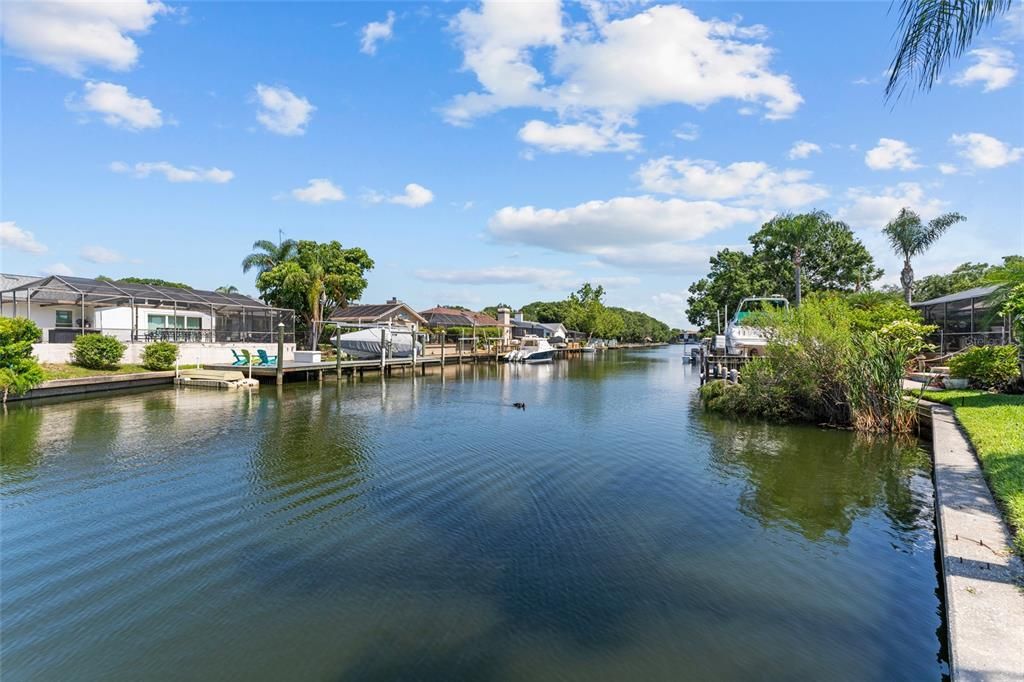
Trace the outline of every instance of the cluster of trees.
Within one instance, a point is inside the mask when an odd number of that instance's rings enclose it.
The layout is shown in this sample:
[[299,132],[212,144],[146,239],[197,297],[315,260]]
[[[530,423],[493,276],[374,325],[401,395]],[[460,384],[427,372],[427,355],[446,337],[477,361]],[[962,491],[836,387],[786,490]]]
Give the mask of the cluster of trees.
[[733,311],[743,297],[771,294],[780,294],[797,303],[804,289],[853,292],[868,289],[884,272],[875,266],[871,255],[846,224],[819,210],[811,213],[780,215],[767,222],[749,238],[752,248],[750,253],[728,248],[720,250],[710,259],[710,274],[689,286],[687,317],[690,322],[704,329],[714,328],[717,314],[727,307]]
[[977,263],[967,262],[960,265],[947,274],[928,275],[914,282],[913,287],[913,301],[925,301],[961,291],[994,283],[993,277],[1003,271],[1009,265],[1016,264],[1024,264],[1024,256],[1016,255],[1004,256],[1002,265],[991,265],[987,263]]
[[243,273],[253,269],[257,270],[256,286],[263,300],[274,306],[294,309],[297,316],[297,334],[305,333],[309,348],[316,348],[325,330],[325,320],[333,310],[360,298],[367,285],[366,273],[374,267],[374,262],[363,248],[345,248],[337,240],[323,243],[307,240],[287,240],[278,244],[265,240],[254,242],[253,252],[242,260]]
[[95,279],[113,283],[123,283],[146,284],[153,286],[160,286],[184,289],[193,289],[190,285],[184,283],[165,280],[159,278],[137,277],[125,277],[116,279],[103,275],[99,275]]
[[[585,282],[580,288],[561,301],[537,301],[524,305],[520,309],[526,319],[544,323],[560,323],[573,330],[585,333],[592,337],[616,339],[626,342],[642,342],[646,340],[665,343],[678,334],[677,330],[645,313],[604,305],[605,289]],[[483,309],[486,314],[496,317],[498,308],[511,306],[500,304]]]

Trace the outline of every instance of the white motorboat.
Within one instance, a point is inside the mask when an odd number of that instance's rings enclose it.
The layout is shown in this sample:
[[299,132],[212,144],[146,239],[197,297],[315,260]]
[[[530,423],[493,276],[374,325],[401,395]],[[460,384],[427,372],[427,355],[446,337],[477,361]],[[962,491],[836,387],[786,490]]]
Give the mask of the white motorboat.
[[763,354],[768,344],[768,340],[764,330],[751,324],[749,318],[752,313],[774,308],[788,310],[789,304],[787,299],[779,295],[761,297],[747,297],[742,299],[735,313],[728,323],[725,333],[726,354],[733,355],[754,356]]
[[[382,354],[382,349],[387,350],[389,357],[400,358],[411,357],[413,350],[413,331],[408,328],[369,328],[341,335],[339,344],[342,350],[352,357],[358,359],[379,359]],[[416,342],[416,356],[423,356],[422,343]],[[336,336],[331,339],[332,343],[339,343]],[[382,347],[382,332],[384,343]]]
[[507,360],[511,362],[540,363],[552,361],[557,350],[545,339],[534,335],[526,335],[521,340],[519,348],[513,351],[507,356]]

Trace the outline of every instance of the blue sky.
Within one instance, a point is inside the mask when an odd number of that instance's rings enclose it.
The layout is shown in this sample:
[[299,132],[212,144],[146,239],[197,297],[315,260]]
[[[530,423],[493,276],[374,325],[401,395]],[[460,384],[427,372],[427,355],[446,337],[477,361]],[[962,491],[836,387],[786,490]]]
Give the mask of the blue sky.
[[583,280],[605,283],[610,303],[647,311],[674,325],[684,325],[686,288],[706,271],[707,256],[723,245],[736,246],[776,211],[822,208],[853,226],[894,283],[900,269],[878,231],[904,205],[928,217],[953,209],[968,217],[914,265],[919,276],[1024,250],[1024,90],[1019,72],[1021,11],[995,23],[933,90],[886,104],[882,92],[895,20],[887,3],[413,3],[158,3],[137,0],[114,4],[5,2],[3,19],[2,271],[6,272],[159,276],[207,289],[230,283],[254,293],[253,279],[237,266],[254,240],[278,235],[364,246],[376,261],[364,302],[396,296],[422,309],[436,304],[484,305],[562,298]]

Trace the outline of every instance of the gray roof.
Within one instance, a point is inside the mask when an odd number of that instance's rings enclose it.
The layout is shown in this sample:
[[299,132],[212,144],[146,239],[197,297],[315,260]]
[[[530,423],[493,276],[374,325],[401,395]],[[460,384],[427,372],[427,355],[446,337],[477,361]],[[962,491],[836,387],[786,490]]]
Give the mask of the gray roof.
[[998,287],[994,285],[971,288],[967,290],[950,294],[925,301],[911,303],[911,307],[918,307],[929,306],[937,304],[949,303],[968,300],[976,298],[985,298],[994,292]]
[[4,291],[35,281],[42,279],[42,277],[38,276],[21,275],[13,274],[0,273],[0,291]]
[[384,304],[357,304],[338,308],[327,318],[334,322],[374,323],[391,319],[397,315],[426,326],[427,320],[404,302],[397,301]]
[[100,302],[109,305],[129,305],[133,301],[152,304],[189,304],[215,307],[273,309],[265,303],[239,293],[227,294],[211,291],[116,281],[110,281],[79,277],[51,275],[43,278],[31,278],[0,290],[6,292],[16,291],[28,293],[34,301],[67,302]]

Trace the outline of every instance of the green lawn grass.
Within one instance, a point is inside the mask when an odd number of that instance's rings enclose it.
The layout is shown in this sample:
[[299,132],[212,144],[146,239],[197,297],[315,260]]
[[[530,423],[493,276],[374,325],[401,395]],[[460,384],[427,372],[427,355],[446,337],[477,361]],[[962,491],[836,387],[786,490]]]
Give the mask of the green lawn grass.
[[999,501],[1012,528],[1017,551],[1024,556],[1024,395],[993,394],[975,390],[926,391],[925,399],[948,404],[952,406],[981,461],[983,470],[995,497]]
[[[139,373],[143,373],[151,371],[140,365],[132,364],[122,364],[114,369],[89,369],[69,364],[41,363],[44,375],[44,380],[64,379]],[[180,368],[184,369],[193,367],[196,365],[181,365]]]

